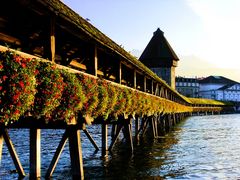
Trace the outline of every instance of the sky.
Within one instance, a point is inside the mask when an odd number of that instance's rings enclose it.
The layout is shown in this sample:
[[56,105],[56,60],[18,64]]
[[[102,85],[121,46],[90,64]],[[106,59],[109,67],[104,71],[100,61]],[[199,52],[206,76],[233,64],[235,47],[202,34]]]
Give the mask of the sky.
[[89,19],[89,22],[106,35],[133,55],[139,57],[152,37],[154,31],[160,28],[164,33],[164,35],[180,59],[176,71],[176,75],[188,77],[205,77],[211,75],[215,75],[224,76],[233,80],[240,82],[240,19],[240,0],[63,0],[63,2],[85,19]]

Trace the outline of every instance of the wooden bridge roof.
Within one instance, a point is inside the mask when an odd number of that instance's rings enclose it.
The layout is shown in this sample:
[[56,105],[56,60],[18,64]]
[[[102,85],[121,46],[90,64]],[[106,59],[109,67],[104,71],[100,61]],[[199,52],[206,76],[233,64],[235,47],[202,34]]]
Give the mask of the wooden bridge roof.
[[[45,6],[57,16],[63,18],[68,21],[72,24],[76,26],[84,32],[88,36],[99,43],[105,47],[106,47],[118,54],[133,65],[140,69],[145,73],[159,82],[163,84],[175,94],[176,94],[182,98],[185,102],[191,103],[188,99],[181,95],[176,91],[171,88],[167,83],[160,78],[141,62],[136,58],[126,51],[116,43],[99,30],[67,6],[62,2],[58,0],[37,0],[37,3],[38,2]],[[176,55],[174,55],[174,59],[178,59]],[[173,50],[171,48],[171,51],[175,54]]]

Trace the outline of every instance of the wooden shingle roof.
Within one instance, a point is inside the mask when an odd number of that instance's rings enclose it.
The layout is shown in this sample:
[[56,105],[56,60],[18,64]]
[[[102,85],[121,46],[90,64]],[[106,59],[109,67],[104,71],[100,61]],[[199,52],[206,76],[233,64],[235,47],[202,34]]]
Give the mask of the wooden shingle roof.
[[[170,89],[174,91],[167,83],[160,78],[141,62],[136,58],[126,51],[120,46],[95,27],[86,20],[79,15],[62,2],[58,0],[37,0],[37,3],[38,2],[45,6],[57,16],[63,18],[71,23],[84,32],[88,36],[94,40],[118,54],[132,64],[140,69],[145,73],[151,77],[152,77],[163,84],[169,89]],[[174,92],[178,94],[176,91]]]
[[154,33],[154,34],[150,41],[143,52],[139,59],[142,62],[147,66],[150,67],[157,67],[164,66],[166,63],[166,66],[172,65],[172,62],[173,60],[178,61],[179,59],[167,40],[164,36],[164,33],[158,28]]

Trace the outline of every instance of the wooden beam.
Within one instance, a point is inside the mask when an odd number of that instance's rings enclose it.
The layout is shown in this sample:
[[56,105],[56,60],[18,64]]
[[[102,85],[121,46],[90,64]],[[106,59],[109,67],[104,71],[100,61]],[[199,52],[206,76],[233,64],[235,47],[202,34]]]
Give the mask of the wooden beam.
[[68,139],[68,134],[67,130],[66,130],[63,135],[61,140],[54,155],[49,167],[45,176],[46,179],[50,178],[52,175],[54,171],[59,159],[62,152]]
[[55,15],[53,15],[51,16],[50,29],[50,38],[51,54],[51,59],[53,63],[55,60],[56,43],[55,40],[55,32],[56,22]]
[[135,137],[138,142],[139,138],[139,133],[138,133],[140,128],[139,119],[139,117],[136,117],[135,122]]
[[116,142],[123,127],[123,124],[118,124],[117,126],[117,130],[113,138],[108,150],[111,151]]
[[102,156],[106,156],[107,155],[108,145],[108,126],[107,128],[108,125],[104,123],[102,125]]
[[3,145],[3,133],[1,128],[0,131],[0,168],[1,166],[2,153]]
[[[19,175],[19,177],[24,177],[25,175],[25,173],[19,159],[13,144],[11,140],[7,131],[7,129],[1,128],[0,129],[0,136],[3,136],[0,138],[3,138],[2,140],[0,140],[1,141],[4,139],[4,140],[8,149],[8,150],[10,153],[12,159]],[[1,147],[0,147],[0,152],[1,151]],[[1,146],[1,142],[0,142],[0,145]]]
[[147,79],[145,75],[144,78],[144,87],[143,91],[146,92],[147,90]]
[[137,87],[137,72],[138,71],[134,70],[134,83],[133,88],[136,89]]
[[129,145],[129,147],[133,153],[133,147],[132,132],[132,128],[131,123],[124,123],[124,127],[126,134],[126,138]]
[[154,94],[154,82],[152,78],[151,81],[151,94]]
[[157,82],[155,91],[154,95],[157,95],[159,87],[159,84]]
[[94,75],[97,76],[98,68],[98,51],[96,45],[94,47]]
[[96,150],[100,150],[99,149],[97,145],[94,140],[90,134],[87,129],[83,129],[84,132],[92,144],[95,148]]
[[122,79],[122,62],[120,60],[119,65],[119,76],[118,74],[119,78],[118,76],[119,80],[118,83],[120,83],[121,85]]
[[36,179],[41,177],[41,143],[41,129],[39,129],[31,128],[30,131],[30,179]]
[[69,146],[71,162],[72,178],[73,179],[84,179],[83,162],[82,154],[81,137],[80,130],[75,127],[77,126],[72,126],[74,127],[70,127],[67,129],[69,136]]

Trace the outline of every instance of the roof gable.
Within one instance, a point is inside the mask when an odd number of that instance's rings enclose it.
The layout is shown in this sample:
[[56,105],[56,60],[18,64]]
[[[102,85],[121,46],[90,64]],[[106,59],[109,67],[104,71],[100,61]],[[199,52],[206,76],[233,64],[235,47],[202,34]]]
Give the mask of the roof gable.
[[228,84],[218,89],[219,90],[239,90],[240,92],[240,83],[231,83],[233,84]]
[[237,82],[230,79],[226,78],[222,76],[207,76],[209,77],[199,80],[200,84],[221,84],[225,85],[229,84],[233,84],[237,83]]
[[167,40],[164,36],[164,34],[159,28],[154,32],[153,36],[143,52],[139,59],[141,61],[146,65],[151,67],[156,66],[158,66],[159,62],[163,61],[167,62],[171,62],[174,60],[178,61],[179,59],[170,45]]

